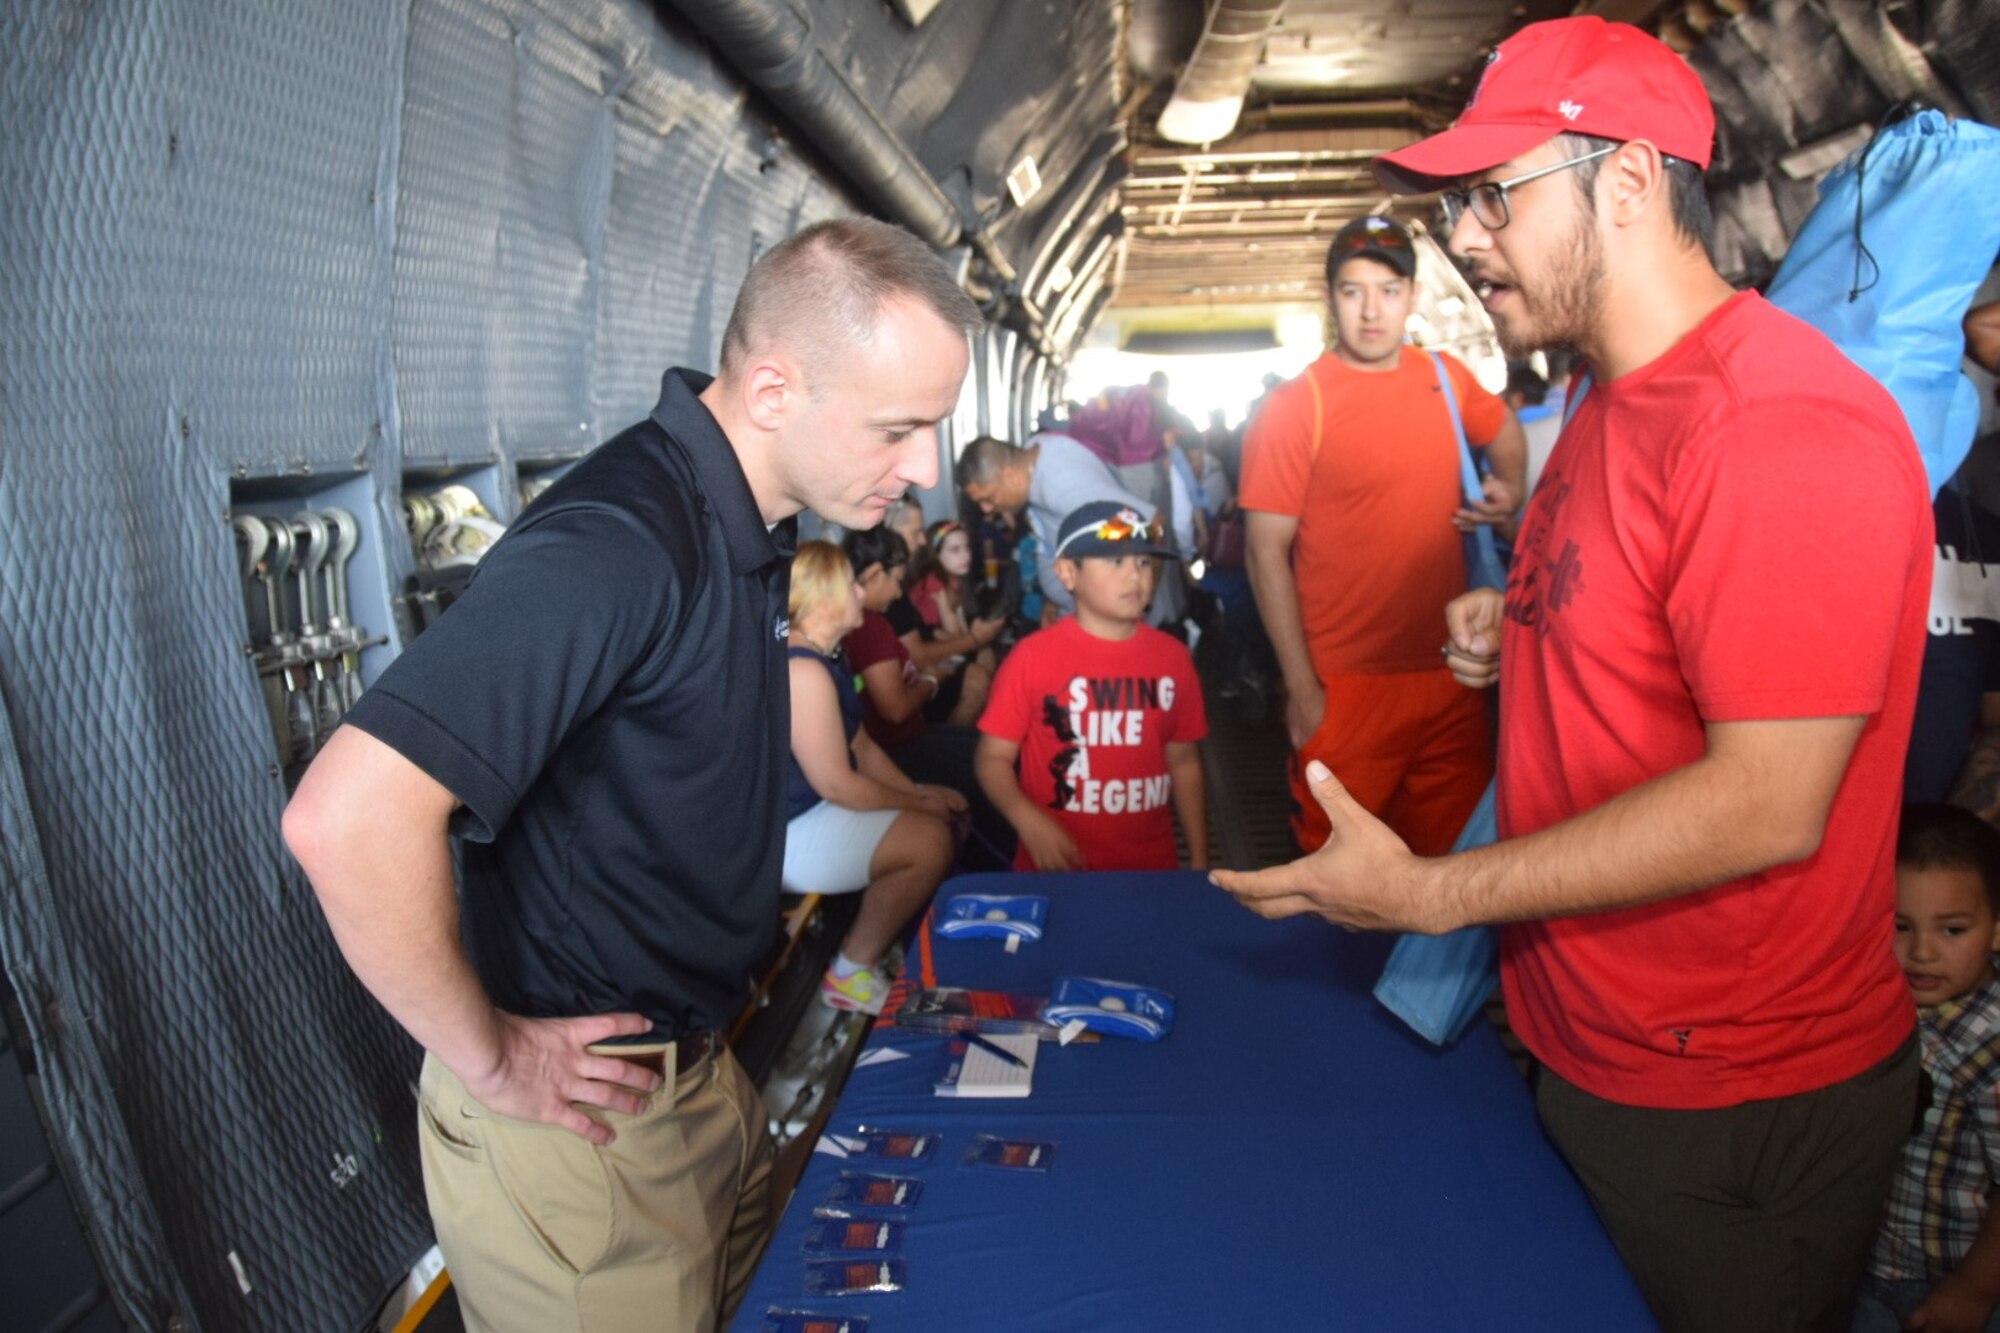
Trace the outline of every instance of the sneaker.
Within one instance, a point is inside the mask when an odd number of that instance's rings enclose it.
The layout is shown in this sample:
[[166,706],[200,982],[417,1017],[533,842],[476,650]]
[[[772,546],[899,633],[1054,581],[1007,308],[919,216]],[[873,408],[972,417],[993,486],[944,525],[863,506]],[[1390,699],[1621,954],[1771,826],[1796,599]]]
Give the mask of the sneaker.
[[847,978],[839,979],[830,967],[823,977],[819,992],[820,1002],[835,1009],[879,1015],[890,993],[890,982],[872,968],[862,968]]

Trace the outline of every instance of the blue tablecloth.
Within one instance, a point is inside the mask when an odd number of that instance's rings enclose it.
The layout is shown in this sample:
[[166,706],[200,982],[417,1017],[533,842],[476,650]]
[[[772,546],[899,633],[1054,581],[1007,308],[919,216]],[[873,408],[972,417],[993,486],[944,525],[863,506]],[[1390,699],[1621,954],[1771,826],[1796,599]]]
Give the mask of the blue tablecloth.
[[[1177,997],[1176,1027],[1163,1042],[1042,1046],[1029,1100],[951,1100],[932,1095],[944,1038],[882,1028],[869,1044],[910,1050],[912,1058],[855,1069],[828,1124],[839,1135],[866,1124],[942,1133],[904,1244],[909,1286],[902,1293],[805,1300],[801,1250],[812,1213],[847,1162],[814,1154],[734,1326],[755,1331],[768,1306],[866,1314],[872,1331],[1282,1330],[1653,1329],[1652,1319],[1578,1185],[1540,1131],[1528,1091],[1485,1024],[1443,1053],[1414,1037],[1369,997],[1389,942],[1307,921],[1264,922],[1194,873],[961,877],[940,891],[1045,892],[1052,898],[1046,937],[1008,956],[997,941],[931,941],[939,984],[1039,993],[1070,972],[1159,986]],[[1056,1141],[1061,1147],[1048,1175],[979,1171],[959,1165],[973,1134],[984,1132]]]

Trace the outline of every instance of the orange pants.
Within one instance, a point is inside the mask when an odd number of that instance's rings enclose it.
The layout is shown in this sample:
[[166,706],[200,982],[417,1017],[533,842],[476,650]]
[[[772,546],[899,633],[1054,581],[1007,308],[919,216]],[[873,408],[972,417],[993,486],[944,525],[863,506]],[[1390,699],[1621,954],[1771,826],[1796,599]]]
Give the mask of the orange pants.
[[1418,855],[1435,856],[1449,852],[1493,774],[1492,738],[1483,695],[1459,685],[1445,669],[1405,674],[1332,676],[1324,681],[1326,709],[1320,726],[1304,748],[1292,754],[1290,773],[1294,801],[1293,830],[1301,848],[1310,852],[1324,843],[1330,831],[1328,820],[1305,782],[1304,767],[1313,758],[1325,764],[1362,806],[1389,825]]

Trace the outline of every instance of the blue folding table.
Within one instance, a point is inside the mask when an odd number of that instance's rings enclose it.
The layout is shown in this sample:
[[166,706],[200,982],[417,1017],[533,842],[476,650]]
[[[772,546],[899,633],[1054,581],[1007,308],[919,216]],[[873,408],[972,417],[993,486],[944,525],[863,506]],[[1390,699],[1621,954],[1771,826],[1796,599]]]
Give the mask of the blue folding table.
[[[866,1315],[871,1333],[1159,1330],[1642,1330],[1655,1324],[1573,1176],[1540,1132],[1528,1090],[1483,1023],[1447,1052],[1425,1045],[1370,998],[1388,943],[1309,920],[1264,922],[1194,873],[963,876],[940,890],[940,903],[959,891],[1048,893],[1051,902],[1045,938],[1008,955],[999,941],[928,941],[938,984],[1045,994],[1055,977],[1076,973],[1161,987],[1177,997],[1175,1028],[1161,1043],[1043,1044],[1028,1100],[955,1100],[933,1096],[944,1037],[881,1028],[868,1045],[910,1051],[911,1058],[856,1068],[834,1109],[828,1132],[845,1135],[864,1124],[941,1133],[938,1157],[912,1172],[926,1183],[903,1244],[908,1287],[900,1293],[805,1299],[802,1248],[813,1210],[850,1162],[813,1155],[733,1327],[755,1331],[770,1306]],[[1047,1175],[973,1170],[960,1162],[975,1133],[1056,1141],[1060,1148]]]

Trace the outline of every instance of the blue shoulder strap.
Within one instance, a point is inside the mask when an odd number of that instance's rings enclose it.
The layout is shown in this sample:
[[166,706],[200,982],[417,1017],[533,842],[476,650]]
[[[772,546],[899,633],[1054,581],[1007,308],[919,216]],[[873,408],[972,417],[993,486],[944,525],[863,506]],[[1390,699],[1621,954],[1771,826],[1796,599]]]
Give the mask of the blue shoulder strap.
[[1580,407],[1592,384],[1590,371],[1578,368],[1571,376],[1569,389],[1565,396],[1562,425],[1566,429]]
[[[1464,432],[1456,395],[1442,361],[1435,353],[1427,351],[1446,402],[1458,447],[1462,486],[1468,505],[1482,501],[1484,497],[1483,487]],[[1505,589],[1506,579],[1490,526],[1481,525],[1465,537],[1469,586]]]

